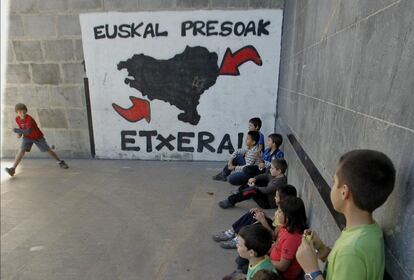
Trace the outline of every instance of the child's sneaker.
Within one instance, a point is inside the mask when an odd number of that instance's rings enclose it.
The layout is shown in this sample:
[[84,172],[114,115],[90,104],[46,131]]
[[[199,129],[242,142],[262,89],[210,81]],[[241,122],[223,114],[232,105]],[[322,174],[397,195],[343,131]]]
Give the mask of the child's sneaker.
[[213,240],[217,242],[227,241],[232,239],[233,237],[234,239],[234,234],[232,234],[227,231],[223,231],[217,234],[213,235]]
[[231,202],[227,199],[224,200],[219,202],[218,204],[222,209],[226,209],[232,207],[234,207],[234,205],[230,203]]
[[5,168],[5,170],[10,176],[14,176],[15,172],[15,168],[11,167],[12,168]]
[[224,248],[225,249],[236,249],[237,247],[237,238],[235,237],[228,241],[224,241],[220,242],[220,247]]
[[222,181],[227,181],[226,176],[225,178],[221,172],[219,173],[211,178],[213,178],[213,180]]
[[64,160],[59,161],[58,163],[60,167],[60,168],[67,169],[69,168],[67,164],[66,164]]

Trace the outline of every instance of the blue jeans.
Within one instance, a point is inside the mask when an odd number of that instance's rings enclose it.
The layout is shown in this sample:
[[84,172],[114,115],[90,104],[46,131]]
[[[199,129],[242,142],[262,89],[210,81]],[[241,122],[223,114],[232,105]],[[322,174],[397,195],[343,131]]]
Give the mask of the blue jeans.
[[[233,160],[232,162],[234,166],[241,166],[245,165],[245,160],[243,156],[237,155]],[[228,169],[228,165],[226,164],[224,168],[223,167],[222,175],[226,178],[231,174],[231,170]]]
[[248,180],[249,180],[249,176],[242,171],[238,172],[235,172],[229,175],[228,178],[228,182],[233,185],[239,186],[242,185],[247,184]]

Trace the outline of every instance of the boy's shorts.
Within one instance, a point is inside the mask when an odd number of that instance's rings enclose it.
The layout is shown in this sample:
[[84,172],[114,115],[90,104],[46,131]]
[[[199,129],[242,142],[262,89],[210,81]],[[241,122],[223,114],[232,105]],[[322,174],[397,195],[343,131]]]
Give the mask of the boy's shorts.
[[24,138],[26,137],[22,138],[21,149],[27,151],[25,152],[30,152],[31,149],[34,143],[38,147],[41,152],[46,152],[50,150],[50,148],[45,139],[46,138],[34,139]]

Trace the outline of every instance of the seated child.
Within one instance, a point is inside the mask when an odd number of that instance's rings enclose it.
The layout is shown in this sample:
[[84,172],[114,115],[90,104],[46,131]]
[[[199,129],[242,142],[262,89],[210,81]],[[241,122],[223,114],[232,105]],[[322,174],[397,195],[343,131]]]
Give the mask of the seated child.
[[[266,255],[270,248],[272,243],[271,232],[261,225],[259,224],[254,224],[243,227],[240,231],[238,238],[237,250],[240,257],[248,260],[249,262],[247,274],[246,279],[251,280],[254,275],[259,271],[264,270],[268,270],[274,272],[276,272],[268,256]],[[222,279],[232,279],[241,272],[236,270],[233,273],[226,276]]]
[[307,220],[305,208],[303,201],[297,197],[289,197],[280,202],[280,206],[277,211],[276,218],[281,226],[278,232],[277,240],[272,247],[269,254],[271,261],[280,275],[286,280],[297,280],[302,271],[302,270],[296,259],[296,252],[301,243],[303,233],[307,226]]
[[[265,227],[274,232],[275,237],[277,233],[278,222],[276,218],[276,212],[272,219],[268,217],[264,214],[263,210],[259,208],[252,208],[245,214],[241,216],[238,220],[234,222],[231,228],[225,231],[222,231],[217,234],[213,235],[213,241],[220,242],[220,246],[225,249],[236,249],[237,241],[236,235],[239,233],[240,229],[247,225],[253,224],[259,222]],[[277,190],[275,196],[275,202],[278,207],[280,205],[280,201],[292,196],[295,197],[297,196],[297,192],[295,187],[291,185],[281,185]]]
[[[260,208],[267,209],[276,208],[276,205],[274,201],[274,198],[277,188],[283,185],[287,184],[287,178],[285,175],[287,168],[287,162],[283,159],[276,159],[272,161],[270,170],[270,174],[261,174],[253,178],[249,179],[249,185],[244,185],[240,187],[238,191],[231,195],[226,199],[219,202],[219,206],[224,209],[232,207],[237,203],[253,198]],[[267,186],[263,187],[258,186],[258,181],[263,181],[267,182]]]
[[258,151],[256,152],[260,153],[264,148],[264,136],[260,131],[262,124],[261,118],[255,117],[249,120],[248,130],[251,131],[255,131],[259,132],[260,137],[258,141]]
[[[338,162],[330,197],[335,210],[345,215],[346,225],[331,251],[317,236],[315,232],[306,232],[310,235],[304,235],[296,256],[305,273],[306,279],[314,279],[343,280],[347,279],[370,280],[383,279],[385,263],[384,243],[382,230],[373,218],[372,213],[385,202],[394,188],[396,172],[392,162],[385,154],[372,150],[354,150],[343,155]],[[318,266],[318,258],[324,261],[327,257],[328,262],[323,276]]]
[[214,180],[226,181],[228,177],[232,171],[240,171],[246,166],[254,164],[256,162],[257,144],[259,140],[259,133],[256,131],[249,131],[246,138],[246,148],[236,150],[230,157],[228,162],[221,172],[213,177]]
[[[302,272],[302,270],[295,257],[297,249],[301,243],[303,232],[307,225],[307,221],[305,209],[303,202],[300,198],[296,197],[290,196],[280,202],[280,206],[276,212],[275,220],[276,220],[273,237],[276,237],[276,241],[273,245],[269,253],[270,259],[278,272],[286,280],[296,280]],[[239,257],[236,261],[238,268],[244,271],[247,261]],[[260,218],[256,213],[256,219],[262,223],[265,221],[263,213]]]
[[23,158],[26,152],[30,152],[30,151],[34,143],[38,147],[41,152],[47,152],[57,163],[61,168],[66,169],[69,167],[64,161],[60,159],[54,151],[50,148],[45,139],[42,132],[38,127],[36,121],[26,112],[28,111],[26,105],[21,103],[15,104],[15,111],[17,115],[15,120],[18,127],[13,129],[13,132],[17,134],[17,138],[22,138],[20,150],[16,156],[13,166],[9,168],[5,168],[5,170],[10,176],[14,176],[17,167]]
[[255,165],[246,166],[241,172],[235,172],[231,174],[228,178],[228,182],[233,185],[243,185],[247,183],[249,178],[251,178],[260,174],[265,173],[270,169],[272,159],[283,158],[285,154],[279,149],[283,141],[283,137],[279,134],[273,133],[268,136],[266,144],[267,144],[267,148],[262,152],[261,157],[257,164]]

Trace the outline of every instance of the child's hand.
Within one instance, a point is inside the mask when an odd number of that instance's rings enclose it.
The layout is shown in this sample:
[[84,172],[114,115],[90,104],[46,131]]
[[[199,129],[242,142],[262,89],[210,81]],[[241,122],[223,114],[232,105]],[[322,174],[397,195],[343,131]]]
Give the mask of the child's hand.
[[310,273],[319,270],[317,256],[314,248],[312,242],[307,242],[305,236],[303,236],[301,244],[298,249],[296,253],[296,258],[299,263],[304,271],[306,273]]
[[303,234],[305,238],[308,243],[312,243],[315,249],[319,251],[321,249],[325,247],[325,245],[320,239],[315,232],[309,229],[306,229]]
[[265,168],[265,164],[266,163],[262,162],[261,163],[260,162],[258,166],[259,170],[263,170]]
[[250,209],[249,213],[250,211],[250,213],[254,214],[258,212],[263,212],[263,210],[259,208],[254,208]]
[[256,212],[253,217],[258,221],[261,223],[262,223],[266,221],[264,213],[260,211],[261,212]]
[[250,178],[248,181],[248,185],[250,186],[254,186],[254,185],[256,181],[256,179],[254,178]]

